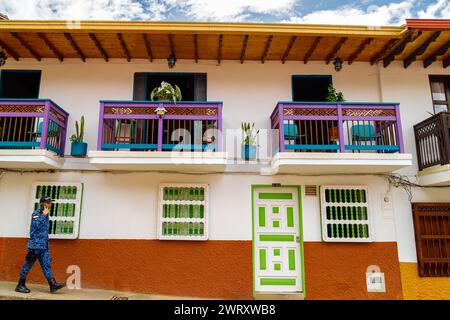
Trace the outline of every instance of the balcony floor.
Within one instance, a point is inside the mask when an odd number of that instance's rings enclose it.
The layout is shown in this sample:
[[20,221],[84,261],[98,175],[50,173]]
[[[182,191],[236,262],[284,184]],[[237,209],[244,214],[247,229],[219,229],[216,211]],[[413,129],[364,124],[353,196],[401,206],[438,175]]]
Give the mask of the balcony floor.
[[351,173],[360,174],[370,174],[389,173],[408,166],[412,165],[412,154],[401,154],[397,153],[391,154],[367,153],[324,153],[290,152],[282,152],[275,155],[272,160],[271,165],[272,174],[292,174],[313,175],[336,174],[347,174]]
[[90,163],[99,169],[104,170],[143,171],[158,171],[196,173],[203,173],[224,172],[227,160],[227,154],[223,152],[172,152],[128,151],[89,151],[88,155]]
[[60,157],[55,153],[51,151],[40,149],[29,150],[19,149],[2,149],[0,152],[0,168],[17,169],[41,169],[60,169],[63,165],[64,159]]

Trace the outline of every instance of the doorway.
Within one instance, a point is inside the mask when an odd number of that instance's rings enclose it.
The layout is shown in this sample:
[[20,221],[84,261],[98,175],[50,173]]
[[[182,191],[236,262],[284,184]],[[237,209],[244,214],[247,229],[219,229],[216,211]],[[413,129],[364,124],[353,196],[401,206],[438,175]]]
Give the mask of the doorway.
[[304,294],[303,257],[303,247],[301,213],[300,186],[290,186],[274,187],[270,185],[252,186],[253,236],[253,249],[254,293],[288,294]]
[[292,75],[292,89],[293,101],[304,102],[325,102],[328,94],[328,88],[332,83],[332,75]]

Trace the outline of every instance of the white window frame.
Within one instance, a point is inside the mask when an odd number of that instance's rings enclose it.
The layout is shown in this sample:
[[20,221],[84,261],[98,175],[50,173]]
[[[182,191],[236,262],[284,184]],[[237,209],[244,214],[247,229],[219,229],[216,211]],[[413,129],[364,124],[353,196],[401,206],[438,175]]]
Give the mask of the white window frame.
[[[320,204],[321,218],[322,236],[322,240],[326,242],[354,242],[358,243],[373,242],[374,231],[373,229],[372,216],[370,208],[370,199],[368,187],[363,185],[321,185],[320,188]],[[332,203],[336,206],[346,206],[365,207],[367,211],[367,220],[337,220],[327,219],[327,214],[326,209],[329,204],[333,204],[330,202],[326,202],[325,191],[327,189],[351,189],[364,190],[366,193],[366,203]],[[349,223],[358,224],[367,224],[369,231],[369,237],[365,238],[338,238],[336,237],[332,238],[328,237],[327,230],[327,226],[329,223],[338,224],[345,224]]]
[[77,239],[79,236],[80,223],[81,215],[82,197],[83,191],[83,184],[78,182],[37,182],[32,184],[31,193],[31,212],[35,211],[35,203],[39,203],[39,199],[36,198],[37,187],[45,185],[52,186],[74,186],[77,188],[76,199],[54,199],[53,206],[60,203],[64,203],[75,204],[74,216],[70,217],[59,217],[55,216],[51,217],[49,216],[50,221],[73,221],[73,230],[72,234],[49,234],[49,239]]
[[[208,240],[209,236],[209,184],[177,183],[164,183],[159,185],[158,195],[157,237],[160,240],[179,240],[202,241]],[[204,207],[203,218],[163,218],[163,204],[186,204],[203,205]],[[162,226],[164,222],[191,222],[198,223],[203,222],[204,226],[204,231],[203,235],[164,235]],[[186,187],[197,188],[204,188],[204,201],[196,200],[164,200],[163,197],[164,196],[163,192],[165,187],[176,188],[182,188]]]

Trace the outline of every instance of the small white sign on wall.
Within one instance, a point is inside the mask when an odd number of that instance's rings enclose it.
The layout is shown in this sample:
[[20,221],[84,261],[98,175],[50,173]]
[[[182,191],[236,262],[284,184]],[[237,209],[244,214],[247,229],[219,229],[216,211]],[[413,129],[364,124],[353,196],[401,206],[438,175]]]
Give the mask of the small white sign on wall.
[[385,284],[385,280],[384,273],[380,272],[367,272],[366,275],[367,292],[386,292]]

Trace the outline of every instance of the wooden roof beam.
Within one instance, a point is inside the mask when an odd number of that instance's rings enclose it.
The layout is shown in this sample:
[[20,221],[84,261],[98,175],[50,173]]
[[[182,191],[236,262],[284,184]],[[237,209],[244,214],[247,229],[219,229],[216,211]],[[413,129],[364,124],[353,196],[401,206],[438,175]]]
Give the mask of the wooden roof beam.
[[243,64],[245,58],[245,54],[247,49],[249,37],[249,35],[245,35],[244,37],[243,44],[241,51],[240,59],[240,63]]
[[6,51],[7,54],[14,58],[14,60],[19,61],[19,55],[16,51],[12,49],[2,41],[0,39],[0,47],[2,47],[2,49]]
[[64,57],[57,49],[53,44],[47,37],[44,33],[37,33],[38,36],[44,43],[53,53],[58,59],[61,63],[62,61],[63,63]]
[[407,45],[417,39],[418,35],[419,37],[421,33],[421,31],[414,30],[410,30],[405,36],[394,48],[383,60],[383,66],[385,67],[389,66],[396,56],[402,53]]
[[289,55],[290,51],[291,51],[294,44],[297,38],[296,36],[292,36],[287,48],[286,49],[283,55],[281,60],[283,65],[284,63],[285,65],[286,60]]
[[343,45],[347,42],[348,38],[346,37],[341,37],[340,39],[330,52],[326,57],[326,64],[329,64],[333,58],[339,51]]
[[355,51],[350,57],[348,61],[348,64],[351,65],[357,58],[362,52],[374,39],[375,38],[366,38],[359,46]]
[[219,37],[219,44],[218,46],[217,61],[219,65],[221,63],[222,55],[223,38],[223,34],[220,34]]
[[125,56],[127,61],[129,62],[131,61],[131,57],[128,49],[124,40],[122,33],[117,33],[117,37],[121,46],[123,52]]
[[264,63],[266,59],[268,52],[269,52],[273,37],[273,35],[269,35],[267,39],[267,40],[264,51],[261,58],[261,63]]
[[398,39],[390,39],[383,47],[383,48],[374,55],[370,60],[370,64],[373,65],[383,58],[390,49],[397,43]]
[[436,61],[438,56],[442,56],[442,55],[446,54],[446,53],[450,47],[450,40],[447,41],[447,42],[431,54],[427,57],[425,58],[423,62],[424,68],[426,68]]
[[98,50],[105,61],[107,62],[109,61],[109,57],[94,33],[89,33],[90,40],[91,39],[94,43],[94,44]]
[[449,56],[443,60],[443,68],[447,68],[450,64],[450,56]]
[[142,34],[143,40],[145,45],[148,58],[150,62],[153,62],[153,55],[151,47],[151,44],[147,34],[143,33],[145,34]]
[[22,36],[15,32],[12,32],[11,34],[14,38],[18,40],[23,47],[29,51],[29,52],[36,60],[41,61],[42,58],[41,57],[25,40]]
[[413,52],[403,61],[404,67],[405,69],[409,67],[409,65],[416,60],[417,56],[419,56],[423,54],[429,46],[432,43],[440,36],[441,32],[442,31],[437,31],[432,34],[426,41]]
[[313,43],[310,48],[305,55],[304,59],[304,64],[307,64],[310,58],[316,49],[320,42],[322,38],[321,36],[317,37],[316,37]]
[[64,33],[65,38],[68,40],[70,44],[73,49],[77,54],[80,59],[84,62],[86,61],[86,57],[78,46],[70,33]]
[[198,63],[199,58],[198,49],[198,35],[196,34],[194,34],[194,55],[195,63]]

